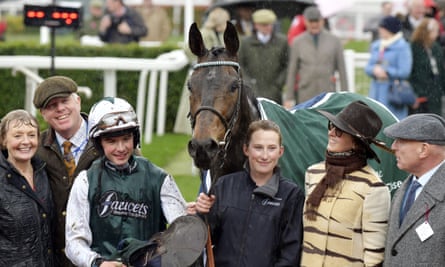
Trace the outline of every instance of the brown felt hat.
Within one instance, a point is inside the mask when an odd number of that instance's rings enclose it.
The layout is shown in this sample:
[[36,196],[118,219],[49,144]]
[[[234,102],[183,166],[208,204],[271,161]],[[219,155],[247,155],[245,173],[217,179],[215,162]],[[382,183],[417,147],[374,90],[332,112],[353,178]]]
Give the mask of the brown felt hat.
[[39,85],[35,92],[33,101],[34,105],[37,109],[45,108],[49,101],[54,98],[59,97],[67,97],[73,93],[77,92],[78,87],[76,83],[70,78],[63,76],[54,76],[48,78],[41,83]]
[[371,158],[375,158],[378,162],[377,156],[370,146],[371,143],[381,142],[375,139],[382,126],[382,121],[375,111],[370,108],[367,104],[361,101],[354,101],[344,108],[341,112],[336,115],[334,115],[326,111],[317,110],[339,129],[357,138],[364,143],[366,148],[370,152]]

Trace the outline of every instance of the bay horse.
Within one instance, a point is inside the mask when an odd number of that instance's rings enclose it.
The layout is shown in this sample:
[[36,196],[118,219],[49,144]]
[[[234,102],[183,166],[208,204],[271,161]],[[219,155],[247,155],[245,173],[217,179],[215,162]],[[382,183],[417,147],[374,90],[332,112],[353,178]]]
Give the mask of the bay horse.
[[188,88],[190,92],[190,118],[193,131],[193,137],[188,146],[189,153],[197,167],[204,170],[209,170],[211,178],[215,179],[225,174],[242,169],[245,157],[242,151],[242,147],[249,123],[260,118],[257,108],[257,100],[250,89],[243,85],[237,54],[240,45],[236,28],[229,21],[224,36],[225,48],[220,47],[207,50],[203,42],[202,36],[196,24],[192,24],[189,33],[189,45],[191,50],[198,58],[198,62],[194,67],[194,71],[188,82]]
[[[224,36],[225,47],[214,47],[209,50],[205,47],[202,36],[196,23],[192,24],[189,31],[189,46],[192,52],[198,59],[188,83],[190,106],[189,116],[192,129],[192,138],[188,144],[188,151],[198,169],[209,171],[212,183],[220,176],[243,169],[243,165],[246,159],[242,150],[249,124],[254,120],[263,119],[271,119],[279,125],[283,136],[284,154],[279,163],[283,176],[292,180],[304,188],[304,174],[307,167],[323,160],[327,142],[327,119],[316,110],[321,109],[336,114],[351,102],[357,100],[364,101],[379,114],[385,127],[397,121],[393,114],[380,103],[364,96],[354,93],[328,93],[317,97],[289,111],[272,101],[256,97],[252,89],[243,83],[241,70],[237,55],[240,44],[236,28],[228,21]],[[407,174],[397,169],[394,155],[377,149],[377,153],[382,163],[369,162],[377,170],[392,192],[399,187]],[[383,135],[382,130],[376,137],[387,143],[393,141]]]

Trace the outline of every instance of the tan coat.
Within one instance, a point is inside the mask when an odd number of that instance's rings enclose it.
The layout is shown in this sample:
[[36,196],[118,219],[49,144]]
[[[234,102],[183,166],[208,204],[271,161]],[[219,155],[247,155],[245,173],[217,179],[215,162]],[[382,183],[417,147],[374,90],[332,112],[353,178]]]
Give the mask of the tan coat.
[[[297,103],[306,101],[324,92],[335,92],[335,80],[333,79],[335,72],[338,72],[342,91],[348,91],[347,77],[343,51],[343,46],[339,38],[335,36],[326,30],[322,30],[318,38],[318,46],[315,46],[312,35],[307,32],[301,34],[295,38],[290,48],[290,53],[288,66],[286,86],[287,90],[286,95],[286,100],[294,100],[294,89],[295,83],[298,83],[298,99],[295,99]],[[297,82],[296,79],[297,73],[299,77]]]
[[[339,185],[339,191],[327,191],[333,194],[323,199],[318,209],[318,214],[315,221],[311,221],[304,218],[304,234],[301,266],[315,267],[320,266],[338,267],[353,266],[375,266],[382,263],[384,254],[384,249],[390,205],[390,191],[369,165],[360,170],[350,173]],[[306,194],[310,194],[325,174],[325,163],[321,162],[308,168],[305,179]]]
[[147,35],[141,38],[140,41],[156,41],[163,42],[167,40],[170,36],[172,29],[172,23],[169,17],[167,12],[164,8],[155,6],[148,8],[146,6],[137,9],[144,20],[146,26],[148,30]]

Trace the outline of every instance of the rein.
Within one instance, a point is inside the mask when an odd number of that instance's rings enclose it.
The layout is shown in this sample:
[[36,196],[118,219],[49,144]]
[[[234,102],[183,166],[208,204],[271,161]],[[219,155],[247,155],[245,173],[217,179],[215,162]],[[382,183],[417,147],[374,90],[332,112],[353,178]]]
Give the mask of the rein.
[[[219,111],[214,108],[210,106],[200,106],[197,110],[193,116],[190,112],[188,115],[190,119],[192,130],[194,130],[197,115],[203,111],[209,111],[216,115],[224,125],[226,132],[225,132],[223,141],[219,141],[218,145],[223,148],[223,158],[225,158],[227,149],[230,143],[232,134],[232,129],[237,121],[239,113],[241,102],[240,104],[241,98],[242,81],[239,74],[240,72],[240,67],[239,63],[232,61],[214,61],[210,62],[205,62],[196,64],[193,68],[193,70],[200,68],[210,67],[229,66],[235,67],[237,71],[238,75],[239,88],[238,91],[238,96],[234,112],[232,114],[228,122],[224,117]],[[222,167],[224,163],[224,159],[223,162],[221,166]]]

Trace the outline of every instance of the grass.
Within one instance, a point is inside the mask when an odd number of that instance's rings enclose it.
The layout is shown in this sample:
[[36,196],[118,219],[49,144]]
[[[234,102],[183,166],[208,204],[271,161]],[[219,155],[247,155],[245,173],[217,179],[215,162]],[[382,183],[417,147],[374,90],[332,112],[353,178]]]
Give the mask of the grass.
[[[151,144],[142,144],[141,150],[143,155],[152,162],[162,168],[165,168],[176,161],[186,160],[182,157],[178,157],[186,148],[187,144],[190,139],[189,135],[168,133],[162,136],[154,135]],[[199,176],[188,174],[187,171],[176,170],[168,170],[169,173],[174,172],[173,176],[187,202],[195,200],[199,189],[200,181]]]

